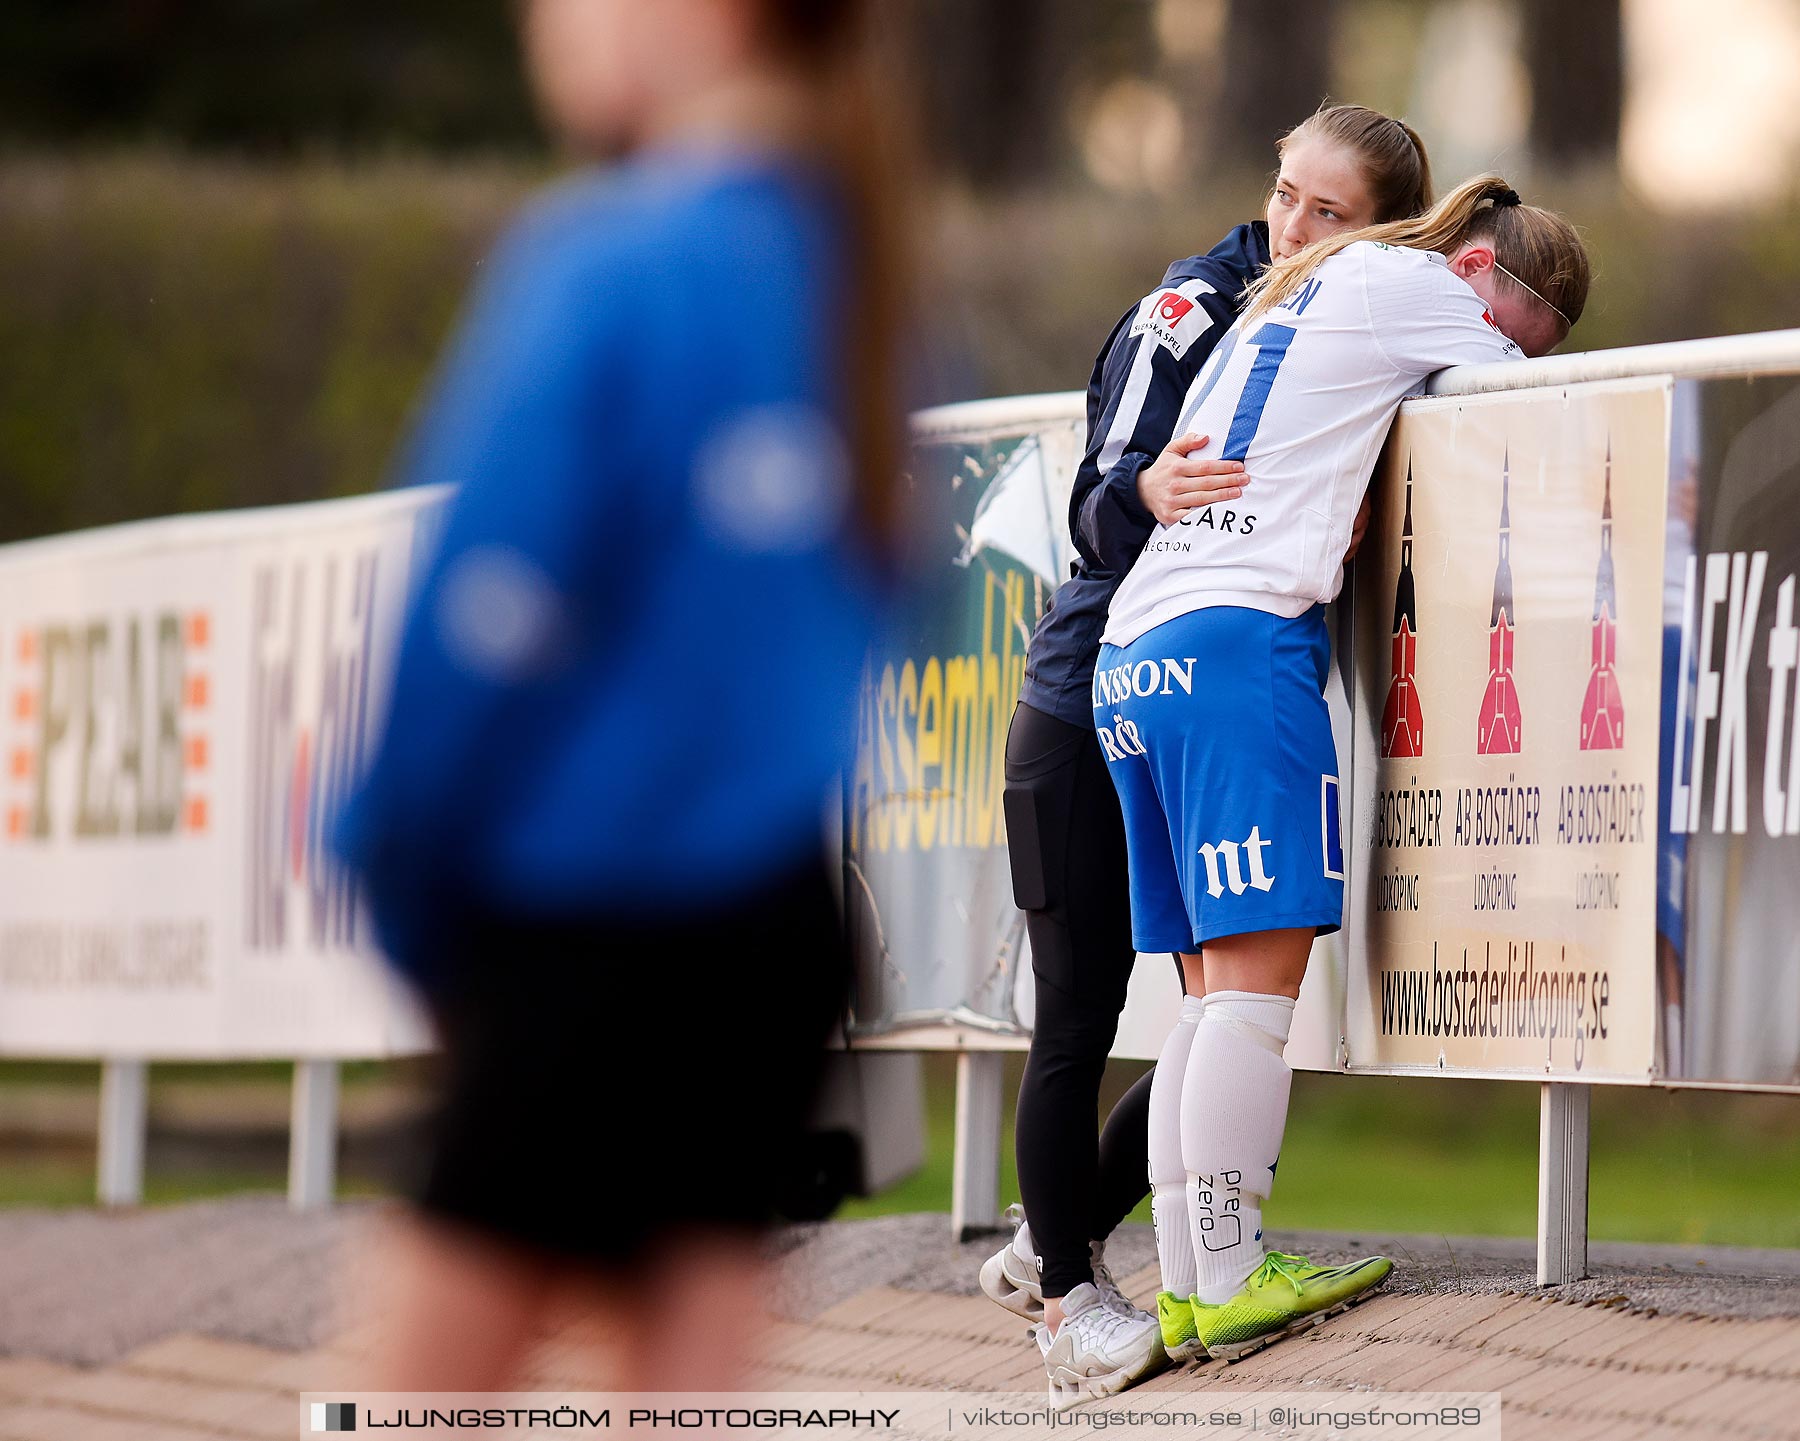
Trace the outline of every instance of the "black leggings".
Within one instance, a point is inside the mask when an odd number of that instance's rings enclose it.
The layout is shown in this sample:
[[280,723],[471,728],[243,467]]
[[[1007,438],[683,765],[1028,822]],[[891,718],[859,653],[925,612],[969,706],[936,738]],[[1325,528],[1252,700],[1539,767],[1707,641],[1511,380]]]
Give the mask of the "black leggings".
[[1147,1193],[1147,1128],[1151,1073],[1146,1073],[1119,1101],[1096,1137],[1100,1082],[1123,1007],[1135,954],[1131,939],[1126,843],[1117,796],[1092,726],[1073,726],[1021,702],[1012,720],[1007,741],[1005,811],[1015,899],[1026,914],[1035,978],[1036,1020],[1015,1116],[1018,1180],[1035,1248],[1041,1257],[1044,1294],[1055,1298],[1092,1279],[1088,1241],[1107,1237]]

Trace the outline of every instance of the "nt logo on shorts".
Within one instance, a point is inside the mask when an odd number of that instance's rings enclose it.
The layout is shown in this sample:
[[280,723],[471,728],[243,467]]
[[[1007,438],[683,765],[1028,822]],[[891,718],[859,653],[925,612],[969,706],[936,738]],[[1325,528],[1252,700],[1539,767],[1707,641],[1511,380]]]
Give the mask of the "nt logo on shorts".
[[[1263,853],[1273,843],[1261,837],[1259,827],[1254,827],[1245,842],[1227,841],[1202,845],[1197,853],[1206,861],[1209,895],[1215,899],[1221,897],[1228,888],[1234,896],[1242,896],[1249,888],[1268,893],[1277,878],[1265,869]],[[1243,873],[1246,859],[1248,864],[1248,877]]]

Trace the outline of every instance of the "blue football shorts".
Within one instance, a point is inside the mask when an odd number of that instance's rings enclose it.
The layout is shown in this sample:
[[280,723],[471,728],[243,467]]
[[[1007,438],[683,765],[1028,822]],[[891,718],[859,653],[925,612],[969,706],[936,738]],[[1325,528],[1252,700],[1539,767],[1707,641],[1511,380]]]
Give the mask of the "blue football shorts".
[[1093,689],[1096,728],[1121,804],[1127,835],[1133,944],[1142,952],[1193,952],[1222,936],[1310,926],[1325,934],[1342,925],[1344,867],[1337,758],[1324,691],[1331,652],[1322,605],[1295,618],[1239,607],[1203,608],[1156,626],[1126,647],[1102,646]]

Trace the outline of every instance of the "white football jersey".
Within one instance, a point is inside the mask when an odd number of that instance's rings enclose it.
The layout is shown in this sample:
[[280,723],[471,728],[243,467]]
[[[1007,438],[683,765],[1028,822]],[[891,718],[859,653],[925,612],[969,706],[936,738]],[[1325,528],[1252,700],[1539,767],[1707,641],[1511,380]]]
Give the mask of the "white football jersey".
[[1242,498],[1191,511],[1177,525],[1157,527],[1111,602],[1104,641],[1123,646],[1168,619],[1208,606],[1241,606],[1293,617],[1337,595],[1354,519],[1396,408],[1428,375],[1447,366],[1521,357],[1519,348],[1498,331],[1483,301],[1436,253],[1358,241],[1320,265],[1300,290],[1279,307],[1238,320],[1194,379],[1172,435],[1206,434],[1209,444],[1189,454],[1243,460],[1249,483]]

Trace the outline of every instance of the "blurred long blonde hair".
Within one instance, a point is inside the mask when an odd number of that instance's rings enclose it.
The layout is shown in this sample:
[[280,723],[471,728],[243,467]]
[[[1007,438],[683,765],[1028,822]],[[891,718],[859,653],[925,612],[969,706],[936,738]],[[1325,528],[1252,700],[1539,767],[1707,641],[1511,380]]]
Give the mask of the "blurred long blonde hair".
[[851,293],[842,297],[841,357],[848,383],[850,437],[860,520],[876,551],[890,559],[905,546],[908,509],[901,488],[905,459],[905,419],[901,407],[901,372],[906,349],[904,330],[914,278],[913,189],[919,168],[902,27],[885,0],[753,0],[765,23],[765,40],[776,52],[800,63],[811,78],[817,129],[811,140],[835,175],[847,209]]

